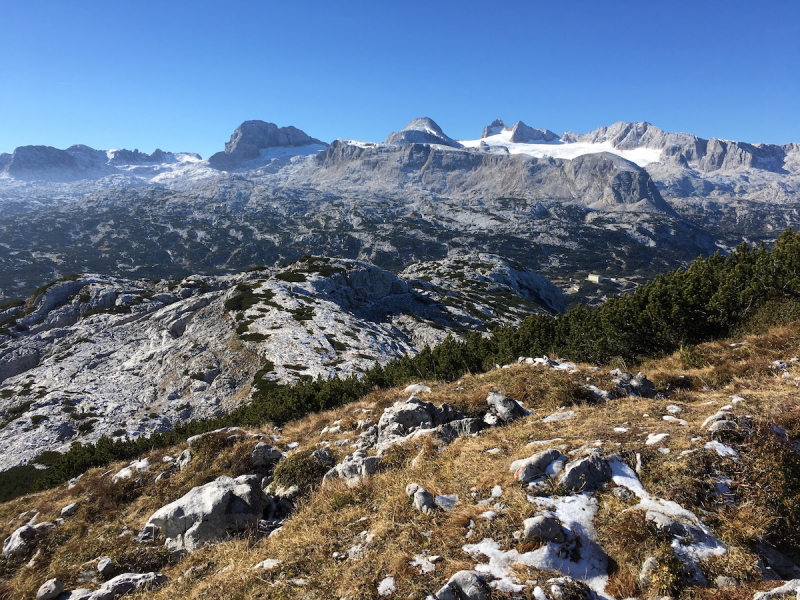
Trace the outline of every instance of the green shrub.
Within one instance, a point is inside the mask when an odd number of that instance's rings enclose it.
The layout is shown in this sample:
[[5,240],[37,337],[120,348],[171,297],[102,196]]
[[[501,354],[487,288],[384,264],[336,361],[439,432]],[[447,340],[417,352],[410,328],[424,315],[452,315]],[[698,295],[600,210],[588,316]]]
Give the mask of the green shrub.
[[304,493],[310,492],[312,488],[320,483],[326,472],[330,469],[330,465],[324,464],[313,455],[314,450],[308,449],[294,454],[279,462],[274,470],[273,477],[276,485],[286,488],[296,486]]
[[285,271],[287,272],[278,273],[275,277],[280,280],[293,283],[298,283],[307,281],[306,275],[300,272],[294,271]]
[[38,415],[32,415],[30,419],[32,425],[36,426],[42,422],[49,419],[46,415],[42,415],[36,414]]

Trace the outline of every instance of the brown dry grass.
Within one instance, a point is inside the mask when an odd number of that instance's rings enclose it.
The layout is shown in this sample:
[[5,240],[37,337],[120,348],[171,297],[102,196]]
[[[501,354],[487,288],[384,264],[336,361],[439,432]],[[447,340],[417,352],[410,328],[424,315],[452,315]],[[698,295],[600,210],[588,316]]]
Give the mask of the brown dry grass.
[[[700,427],[703,420],[740,393],[747,401],[733,412],[751,415],[753,423],[770,422],[783,426],[792,437],[800,435],[799,367],[792,366],[790,379],[780,378],[769,363],[800,354],[800,325],[771,329],[767,334],[697,346],[698,366],[684,369],[680,353],[638,365],[668,397],[663,399],[621,398],[597,405],[589,403],[582,386],[589,383],[611,390],[609,368],[572,374],[518,365],[449,383],[427,382],[433,390],[423,398],[438,404],[446,401],[468,415],[477,415],[489,391],[499,391],[522,402],[533,413],[527,419],[440,447],[427,437],[410,442],[388,454],[381,471],[354,489],[339,485],[313,489],[279,533],[266,539],[243,537],[204,548],[178,562],[160,548],[134,545],[124,531],[137,532],[156,509],[222,474],[234,476],[250,471],[249,456],[257,440],[247,440],[228,447],[223,441],[209,442],[185,471],[155,484],[155,477],[166,468],[160,457],[179,454],[183,446],[150,453],[151,469],[132,482],[113,484],[100,468],[87,473],[71,491],[63,487],[0,504],[0,535],[4,538],[21,524],[16,515],[33,507],[40,512],[39,520],[55,520],[64,504],[81,501],[80,511],[39,543],[42,553],[33,568],[23,566],[27,560],[0,563],[1,592],[12,598],[33,598],[42,581],[59,576],[70,588],[79,586],[80,573],[90,569],[98,556],[110,555],[131,570],[162,570],[171,580],[164,589],[132,597],[160,599],[201,598],[205,600],[272,598],[374,598],[378,583],[389,574],[396,579],[399,598],[422,598],[438,589],[453,572],[476,565],[462,549],[469,522],[474,522],[473,540],[491,537],[507,548],[529,550],[512,536],[535,511],[509,470],[510,462],[545,448],[529,442],[562,438],[552,443],[566,452],[592,446],[621,456],[631,464],[639,453],[645,466],[641,481],[651,493],[679,503],[701,516],[732,549],[724,558],[702,565],[708,576],[731,575],[746,583],[733,591],[685,589],[686,597],[743,599],[759,588],[749,547],[755,539],[772,531],[780,514],[768,507],[786,488],[770,484],[778,472],[769,444],[751,441],[740,447],[744,459],[737,463],[701,449],[710,436]],[[667,542],[652,531],[639,513],[607,490],[598,495],[597,537],[613,561],[608,590],[619,597],[642,594],[636,575],[645,557],[664,554]],[[299,441],[298,453],[327,440],[338,458],[352,451],[349,445],[333,446],[336,441],[358,439],[357,421],[369,417],[376,423],[383,409],[408,395],[398,390],[374,391],[361,401],[285,424],[275,445],[286,452],[288,442]],[[403,489],[413,480],[434,493],[458,494],[461,502],[455,511],[425,516],[412,509]],[[722,507],[710,495],[717,475],[731,476],[741,492],[734,507]],[[479,517],[488,507],[475,505],[500,484],[504,509],[492,521]],[[408,563],[423,552],[443,557],[433,573],[422,575]],[[375,535],[358,560],[337,560],[332,557],[362,542],[364,530]],[[681,406],[687,427],[661,420],[669,403]],[[541,418],[563,407],[576,411],[575,419],[546,424]],[[265,558],[281,559],[281,569],[272,573],[254,571],[251,567]],[[649,433],[670,433],[658,446],[670,449],[667,455],[644,443]],[[524,569],[518,573],[523,581],[553,575]],[[341,433],[322,435],[322,429],[340,420]],[[271,436],[279,431],[265,426],[260,432]],[[771,482],[757,476],[759,469],[771,475]],[[744,346],[731,347],[732,341],[747,341]],[[626,433],[613,432],[619,425],[628,428]],[[308,577],[306,586],[292,580]]]

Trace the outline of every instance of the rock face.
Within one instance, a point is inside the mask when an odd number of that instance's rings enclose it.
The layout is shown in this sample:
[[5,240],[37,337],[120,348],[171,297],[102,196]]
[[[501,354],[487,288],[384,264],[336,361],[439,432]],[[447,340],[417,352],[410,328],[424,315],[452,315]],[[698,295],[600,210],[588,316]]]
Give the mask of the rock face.
[[460,149],[462,145],[445,134],[439,126],[431,119],[426,117],[422,117],[413,120],[400,131],[389,135],[385,143],[396,145],[419,144],[425,144],[442,145]]
[[146,528],[152,527],[162,531],[166,537],[166,544],[170,549],[193,551],[207,543],[221,540],[231,533],[255,526],[263,514],[268,501],[260,487],[260,478],[256,477],[244,476],[233,479],[225,475],[210,483],[194,488],[183,497],[161,508],[149,518]]
[[216,153],[209,158],[209,165],[216,169],[223,170],[229,170],[239,168],[249,162],[259,158],[262,150],[277,148],[294,148],[306,146],[318,146],[322,148],[327,147],[326,143],[309,136],[302,131],[292,126],[286,127],[279,127],[273,123],[256,120],[250,120],[242,123],[233,133],[223,152]]

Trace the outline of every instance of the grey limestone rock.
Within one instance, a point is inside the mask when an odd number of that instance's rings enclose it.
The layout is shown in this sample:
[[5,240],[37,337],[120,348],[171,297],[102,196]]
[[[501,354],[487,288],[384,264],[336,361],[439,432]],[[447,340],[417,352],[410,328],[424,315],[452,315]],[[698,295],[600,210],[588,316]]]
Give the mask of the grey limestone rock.
[[329,482],[341,478],[350,487],[357,485],[365,478],[377,471],[379,461],[379,457],[368,457],[366,451],[362,449],[357,451],[351,455],[348,455],[343,462],[337,465],[325,474],[323,481]]
[[455,573],[443,587],[436,593],[436,600],[488,600],[490,597],[490,590],[481,575],[473,571],[466,570]]
[[4,542],[2,552],[4,557],[11,558],[22,555],[29,551],[36,536],[36,529],[30,525],[23,525],[14,531]]
[[256,445],[252,453],[251,458],[253,465],[260,468],[273,466],[283,458],[283,454],[278,450],[268,444],[263,442],[256,443]]
[[436,505],[433,497],[427,490],[415,483],[411,483],[406,486],[405,493],[412,499],[412,503],[415,509],[426,514],[433,513],[436,509]]
[[596,454],[591,455],[574,460],[566,464],[565,468],[559,476],[558,483],[564,486],[569,490],[573,492],[584,491],[588,491],[596,489],[611,478],[611,469],[607,461]]
[[116,570],[116,567],[113,561],[110,557],[104,556],[106,557],[101,557],[97,564],[97,570],[99,574],[106,578],[112,576]]
[[223,476],[210,483],[194,488],[181,498],[161,508],[150,517],[145,527],[159,528],[166,537],[166,545],[173,550],[185,550],[192,552],[207,543],[212,543],[225,538],[229,533],[256,526],[263,513],[268,501],[260,487],[260,478],[256,476],[242,476],[235,479]]
[[222,170],[230,170],[239,168],[251,161],[259,158],[261,150],[273,148],[291,148],[305,146],[327,146],[326,142],[310,137],[304,132],[292,126],[280,127],[274,124],[258,120],[250,120],[242,123],[231,136],[230,141],[225,144],[225,150],[212,155],[208,160],[210,166]]
[[88,598],[90,600],[112,600],[134,591],[141,590],[152,590],[165,584],[169,580],[166,576],[160,573],[150,572],[141,574],[131,573],[124,573],[117,576],[106,582],[96,591],[91,594]]
[[550,448],[539,452],[526,459],[517,460],[511,463],[510,470],[514,474],[514,478],[519,481],[526,483],[542,477],[546,474],[546,468],[556,461],[565,458],[558,449]]
[[567,539],[564,533],[562,526],[556,518],[545,515],[540,515],[531,518],[525,519],[524,523],[523,538],[530,540],[537,540],[545,542],[563,543]]
[[65,590],[62,582],[55,578],[48,580],[40,586],[37,592],[36,600],[52,600],[56,598]]
[[74,515],[77,511],[79,507],[79,503],[72,503],[65,506],[61,509],[60,514],[63,517],[70,517]]
[[490,411],[497,419],[503,423],[509,423],[517,419],[528,415],[530,413],[525,409],[515,400],[494,392],[490,392],[487,397],[486,401]]

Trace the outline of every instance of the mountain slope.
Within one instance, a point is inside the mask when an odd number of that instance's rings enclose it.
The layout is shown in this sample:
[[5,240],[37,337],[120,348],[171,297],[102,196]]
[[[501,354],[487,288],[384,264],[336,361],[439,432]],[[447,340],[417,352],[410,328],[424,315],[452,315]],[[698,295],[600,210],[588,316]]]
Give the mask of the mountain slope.
[[[134,597],[286,598],[425,597],[429,594],[444,600],[448,582],[458,585],[470,570],[477,598],[502,598],[625,597],[668,594],[676,598],[749,598],[797,575],[796,529],[781,525],[799,510],[793,492],[800,463],[791,443],[798,440],[795,367],[768,368],[775,359],[787,360],[799,339],[797,323],[759,335],[697,346],[695,359],[705,364],[687,369],[678,355],[640,365],[664,396],[632,396],[623,372],[577,365],[561,370],[546,363],[513,365],[452,383],[430,382],[430,392],[418,387],[419,400],[407,401],[411,392],[397,389],[374,393],[357,403],[272,429],[227,431],[143,456],[143,460],[92,470],[69,486],[0,504],[0,535],[5,539],[28,522],[45,524],[9,558],[2,557],[5,594],[32,599],[41,584],[55,576],[69,589],[95,588],[119,573],[164,572],[157,588]],[[171,553],[162,536],[137,535],[160,509],[202,485],[253,472],[265,475],[266,492],[288,512],[273,510],[259,524],[186,553]],[[426,429],[408,420],[403,437],[378,459],[378,470],[346,480],[328,475],[322,484],[324,470],[294,471],[286,467],[308,464],[312,450],[327,448],[335,463],[352,462],[356,445],[373,452],[370,436],[391,426],[399,415],[420,416],[429,406],[481,416],[500,393],[521,403],[531,413],[485,428],[480,434],[446,438],[441,428]],[[610,470],[585,480],[586,489],[570,487],[568,473],[591,461]],[[537,478],[531,460],[542,460],[546,450],[560,464]],[[260,461],[266,445],[281,452],[277,468]],[[416,499],[420,487],[437,499],[430,509]],[[587,402],[586,385],[609,394]],[[290,481],[310,488],[279,491]],[[110,557],[110,568],[97,569],[102,556]],[[727,421],[707,419],[721,409]]]

